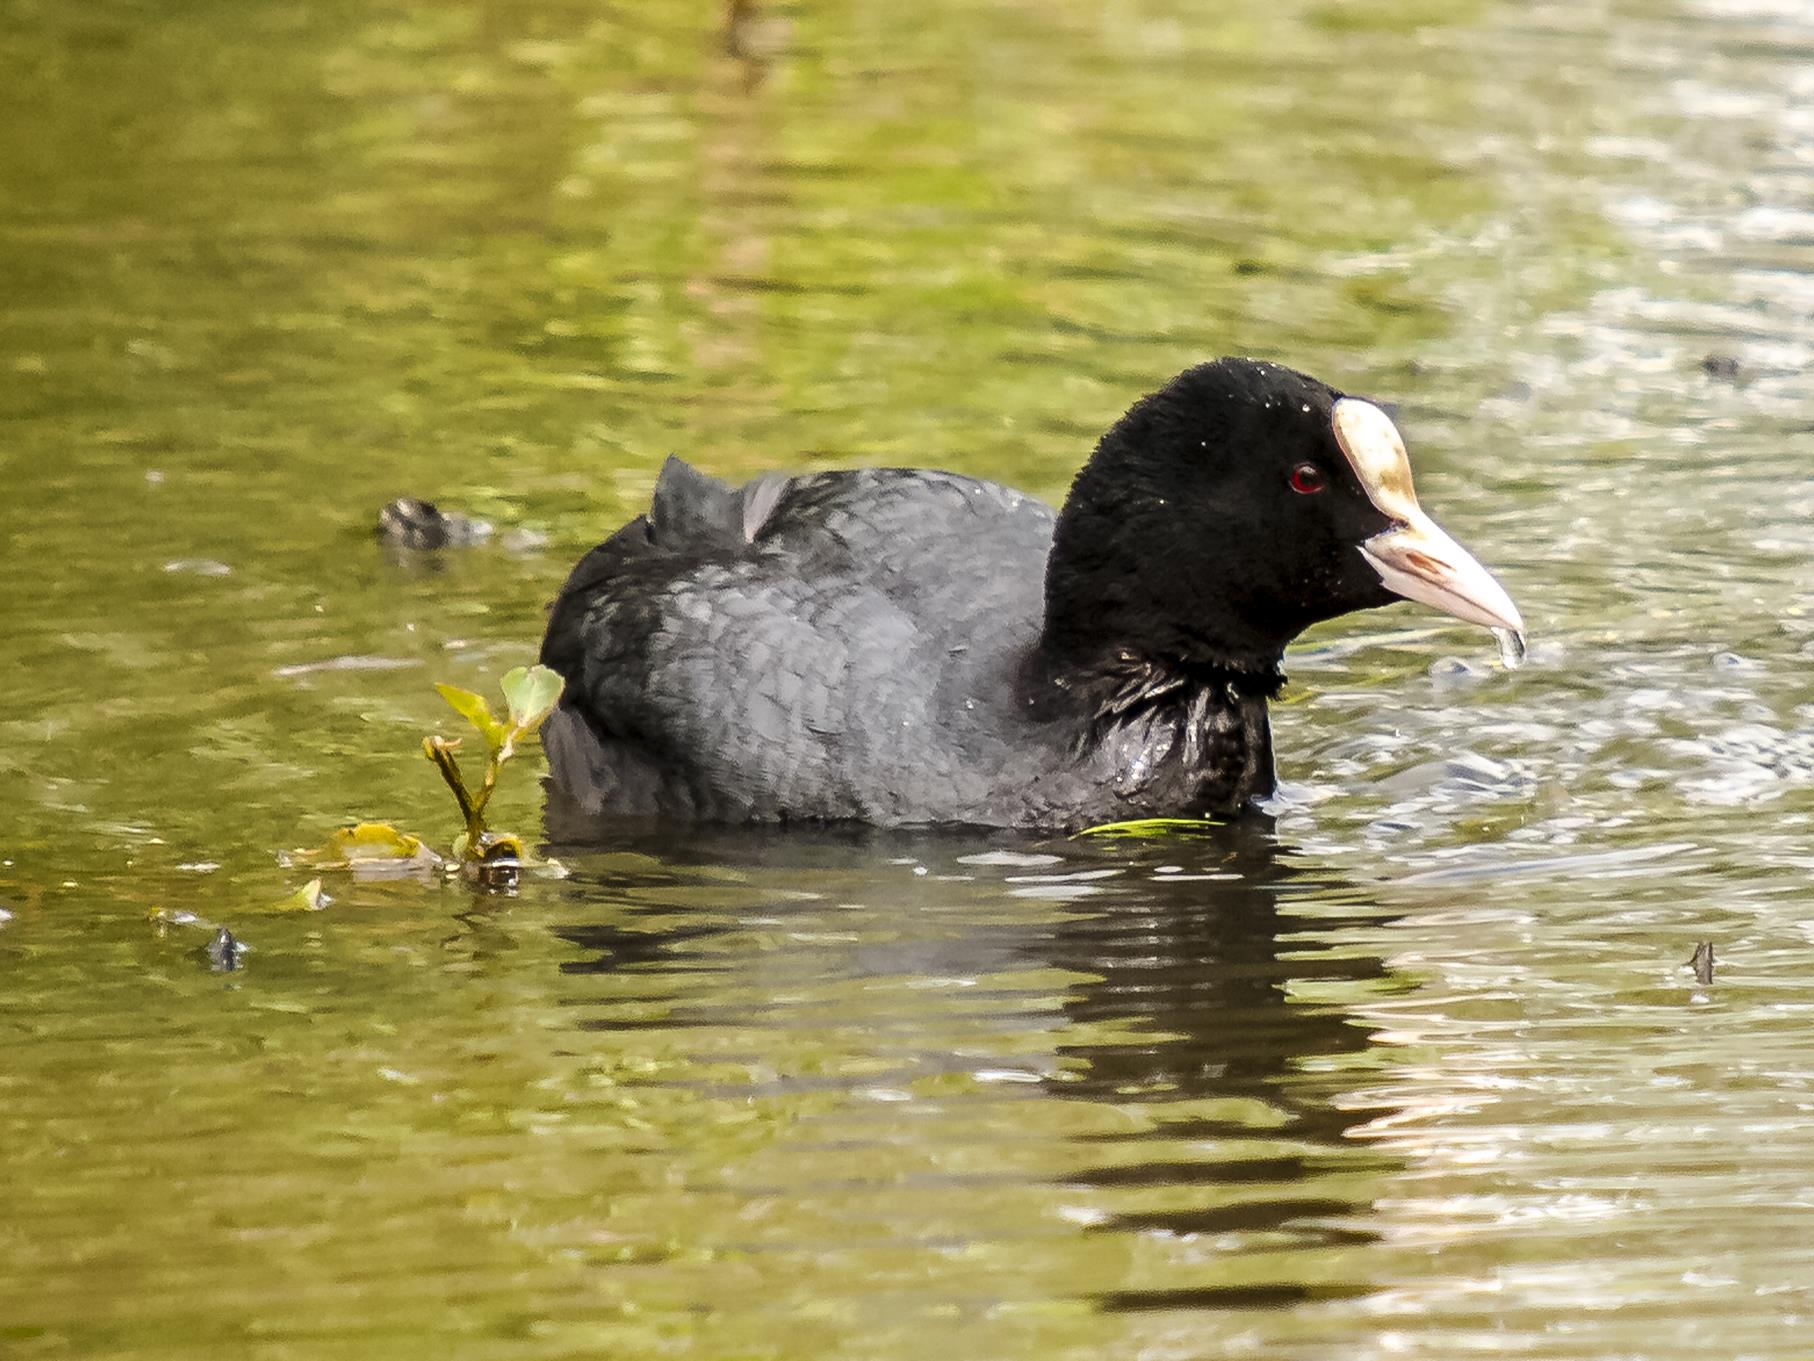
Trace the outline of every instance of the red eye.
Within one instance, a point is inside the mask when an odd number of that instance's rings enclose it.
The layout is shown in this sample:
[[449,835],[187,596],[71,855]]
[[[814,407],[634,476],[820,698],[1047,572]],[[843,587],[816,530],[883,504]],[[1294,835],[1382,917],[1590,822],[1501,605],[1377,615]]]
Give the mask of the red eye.
[[1291,471],[1289,479],[1290,485],[1295,492],[1308,495],[1318,493],[1326,488],[1326,478],[1324,472],[1314,464],[1306,462],[1296,465]]

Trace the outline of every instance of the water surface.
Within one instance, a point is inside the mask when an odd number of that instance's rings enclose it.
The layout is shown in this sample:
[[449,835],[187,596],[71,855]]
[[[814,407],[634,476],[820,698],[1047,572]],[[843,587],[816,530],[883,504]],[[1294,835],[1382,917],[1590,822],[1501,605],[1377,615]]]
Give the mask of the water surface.
[[[7,492],[0,704],[0,1352],[9,1357],[1386,1357],[1802,1357],[1814,1301],[1814,936],[1807,924],[1814,841],[1814,480],[1808,469],[1814,251],[1814,22],[1795,0],[964,3],[768,10],[729,57],[717,14],[548,0],[7,4],[0,5],[0,477]],[[1058,498],[1098,430],[1177,367],[1223,351],[1269,355],[1399,405],[1427,507],[1501,573],[1533,627],[1531,663],[1506,673],[1487,636],[1403,607],[1321,628],[1296,650],[1275,724],[1286,791],[1273,826],[1156,843],[762,830],[552,845],[568,876],[528,878],[516,895],[338,880],[323,914],[270,911],[304,877],[277,858],[353,817],[381,816],[445,841],[455,831],[419,737],[448,723],[430,682],[483,686],[534,650],[543,606],[574,556],[638,508],[671,449],[729,477],[781,466],[934,462]],[[397,559],[369,538],[375,507],[405,491],[489,517],[500,532],[471,552]],[[237,973],[211,971],[203,927],[152,923],[155,909],[228,924],[250,948]],[[502,794],[505,822],[540,830],[539,794],[526,776]],[[1683,966],[1703,939],[1719,960],[1711,986]]]

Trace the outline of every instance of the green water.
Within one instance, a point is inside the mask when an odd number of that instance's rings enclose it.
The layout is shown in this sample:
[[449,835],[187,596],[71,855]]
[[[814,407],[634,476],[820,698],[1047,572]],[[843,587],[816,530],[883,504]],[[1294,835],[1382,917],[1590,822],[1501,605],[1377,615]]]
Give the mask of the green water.
[[[1796,0],[958,3],[775,7],[737,37],[761,62],[730,57],[716,7],[528,1],[0,0],[0,1150],[0,1357],[1356,1358],[1804,1357],[1814,1312],[1814,475],[1806,458],[1814,365],[1814,123],[1806,114],[1814,20]],[[574,556],[637,510],[670,450],[730,477],[779,466],[929,462],[1058,496],[1101,427],[1178,367],[1218,352],[1264,354],[1400,405],[1426,506],[1504,578],[1533,628],[1531,665],[1504,673],[1486,636],[1402,607],[1307,637],[1274,720],[1287,792],[1274,830],[1146,843],[724,831],[555,849],[569,872],[504,895],[330,876],[325,913],[271,911],[305,877],[279,860],[351,818],[380,816],[445,842],[457,829],[419,738],[453,728],[431,682],[481,687],[534,652],[546,603]],[[388,556],[369,535],[376,507],[405,492],[490,518],[492,542],[435,558]],[[228,924],[250,949],[237,973],[210,970],[202,927],[154,924],[156,908]],[[534,770],[511,769],[499,820],[540,831]],[[1701,987],[1682,963],[1712,939],[1717,980]]]

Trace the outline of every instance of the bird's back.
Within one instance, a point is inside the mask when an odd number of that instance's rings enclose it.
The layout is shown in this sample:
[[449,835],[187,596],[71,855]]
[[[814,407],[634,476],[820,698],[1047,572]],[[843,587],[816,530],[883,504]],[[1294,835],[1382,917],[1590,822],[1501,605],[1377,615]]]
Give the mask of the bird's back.
[[1033,774],[1042,754],[1016,699],[1016,672],[1039,632],[1044,568],[1054,521],[1049,507],[1002,486],[939,472],[885,468],[761,480],[733,490],[674,459],[664,468],[649,511],[581,560],[555,604],[542,658],[568,677],[568,693],[545,733],[554,784],[590,812],[718,820],[850,818],[879,823],[1004,820],[996,805]]

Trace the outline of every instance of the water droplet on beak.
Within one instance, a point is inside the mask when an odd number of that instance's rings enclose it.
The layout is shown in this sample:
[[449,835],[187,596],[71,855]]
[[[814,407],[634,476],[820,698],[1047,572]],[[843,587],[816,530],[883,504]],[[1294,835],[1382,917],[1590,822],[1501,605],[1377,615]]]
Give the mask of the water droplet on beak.
[[1491,629],[1499,646],[1501,662],[1507,670],[1516,670],[1524,664],[1527,654],[1527,645],[1525,635],[1520,631],[1502,628]]

